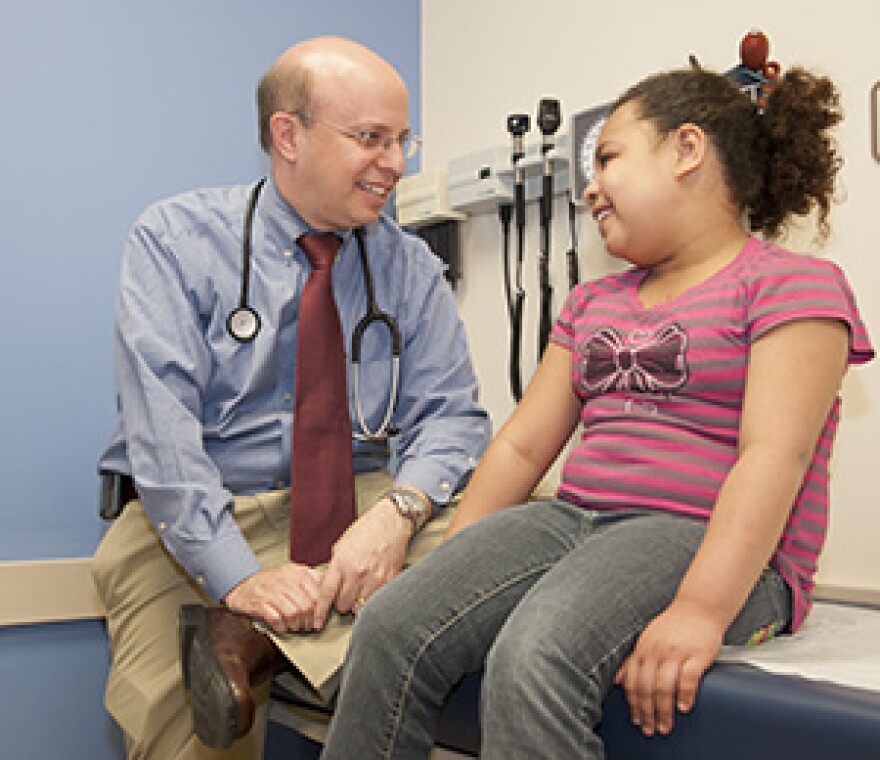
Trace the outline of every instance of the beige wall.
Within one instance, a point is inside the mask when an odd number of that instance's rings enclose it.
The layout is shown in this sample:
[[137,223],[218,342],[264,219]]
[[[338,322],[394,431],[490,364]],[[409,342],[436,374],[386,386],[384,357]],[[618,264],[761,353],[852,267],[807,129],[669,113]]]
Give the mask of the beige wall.
[[[875,343],[880,343],[880,165],[870,157],[869,90],[880,74],[877,34],[880,30],[880,3],[841,0],[820,13],[798,0],[741,0],[707,9],[705,1],[600,3],[570,0],[423,0],[423,130],[426,141],[424,168],[445,164],[449,158],[496,145],[509,146],[504,120],[508,113],[526,111],[533,117],[540,97],[559,97],[565,115],[611,99],[626,86],[651,71],[685,64],[691,52],[707,67],[724,70],[737,63],[739,38],[752,27],[761,27],[770,38],[771,56],[785,66],[800,63],[830,74],[841,86],[846,119],[839,136],[844,158],[842,203],[833,214],[834,234],[821,254],[840,262],[850,278]],[[835,453],[832,529],[821,567],[821,583],[858,589],[880,589],[880,488],[871,477],[878,467],[877,435],[880,430],[880,360],[850,373],[844,387],[844,418]],[[494,213],[469,218],[462,226],[463,272],[458,295],[470,336],[484,395],[497,427],[512,409],[506,374],[508,330],[503,302],[499,226]],[[526,328],[524,332],[524,377],[534,368],[537,314],[536,260],[538,220],[534,203],[528,209]],[[582,277],[594,277],[611,268],[587,217],[578,219]],[[562,254],[569,246],[565,206],[560,200],[554,208],[553,275],[557,309],[566,289]],[[810,235],[796,235],[791,247],[809,248]],[[528,139],[540,140],[534,127]]]

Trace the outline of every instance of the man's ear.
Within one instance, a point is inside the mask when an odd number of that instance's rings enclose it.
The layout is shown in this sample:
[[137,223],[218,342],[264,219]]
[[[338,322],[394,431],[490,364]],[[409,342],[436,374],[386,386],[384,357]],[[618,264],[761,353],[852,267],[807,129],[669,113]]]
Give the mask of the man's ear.
[[302,127],[299,118],[293,114],[281,110],[272,114],[269,123],[273,146],[276,152],[285,160],[294,161],[297,155],[298,139],[299,131]]
[[705,159],[708,145],[708,137],[701,127],[691,123],[685,123],[677,128],[675,138],[676,164],[676,176],[682,178],[693,173],[701,167]]

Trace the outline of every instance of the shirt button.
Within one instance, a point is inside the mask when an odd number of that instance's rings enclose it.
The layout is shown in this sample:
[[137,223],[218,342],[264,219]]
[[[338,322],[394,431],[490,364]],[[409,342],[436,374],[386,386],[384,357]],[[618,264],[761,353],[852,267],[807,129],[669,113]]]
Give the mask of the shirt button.
[[473,456],[469,456],[468,461],[469,465],[474,466],[477,464],[476,460]]
[[200,574],[196,576],[196,581],[198,585],[203,586],[204,586],[206,581],[204,576]]
[[450,484],[446,481],[442,481],[440,484],[440,488],[444,491],[449,491],[450,487]]
[[292,394],[290,393],[285,393],[283,399],[284,397],[284,401],[288,403],[292,401]]
[[165,521],[161,521],[158,523],[158,527],[160,531],[164,531],[167,530],[167,524]]

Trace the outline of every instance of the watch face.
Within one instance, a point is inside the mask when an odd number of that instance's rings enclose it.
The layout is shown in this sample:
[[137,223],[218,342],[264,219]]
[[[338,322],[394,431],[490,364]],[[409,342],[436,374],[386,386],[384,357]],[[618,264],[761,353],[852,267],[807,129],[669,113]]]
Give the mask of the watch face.
[[401,500],[405,513],[420,516],[426,511],[425,505],[419,497],[414,494],[405,492],[400,492]]
[[598,136],[607,118],[609,111],[609,105],[602,105],[574,114],[571,118],[570,134],[572,138],[570,142],[572,154],[570,160],[571,195],[574,202],[583,205],[583,192],[592,179],[594,167],[594,155]]
[[429,506],[416,494],[401,487],[394,487],[383,493],[381,498],[389,498],[393,503],[401,515],[411,521],[415,533],[419,531],[430,516]]

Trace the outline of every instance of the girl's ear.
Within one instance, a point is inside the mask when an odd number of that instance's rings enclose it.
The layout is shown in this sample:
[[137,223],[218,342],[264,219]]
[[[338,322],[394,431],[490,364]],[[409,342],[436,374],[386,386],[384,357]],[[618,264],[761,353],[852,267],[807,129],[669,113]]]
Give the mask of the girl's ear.
[[701,127],[691,123],[686,123],[677,128],[675,139],[676,163],[676,176],[682,178],[692,173],[700,168],[705,160],[708,144],[708,137]]

